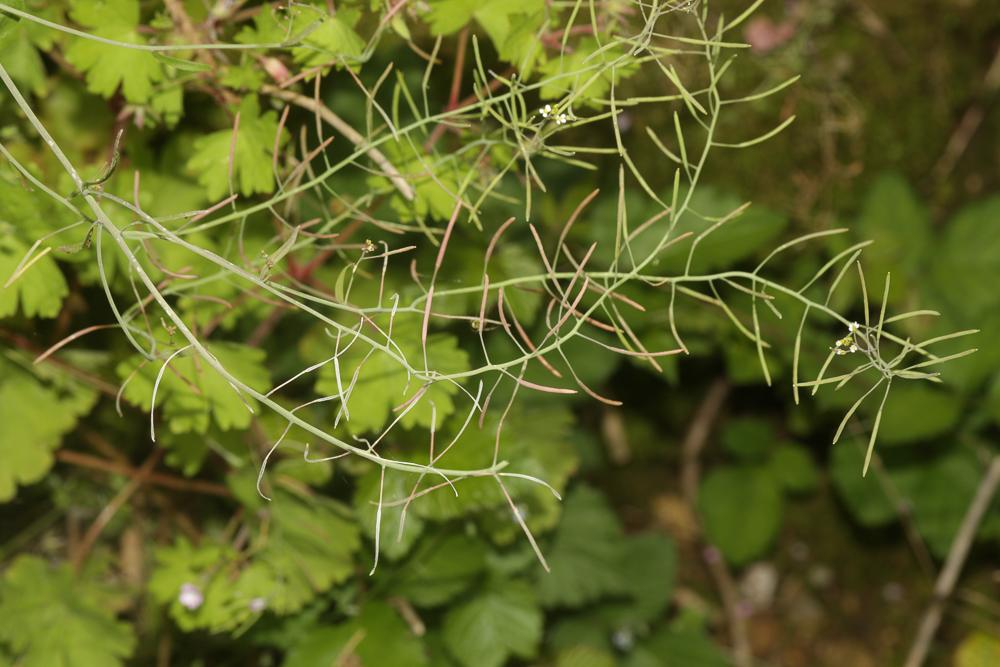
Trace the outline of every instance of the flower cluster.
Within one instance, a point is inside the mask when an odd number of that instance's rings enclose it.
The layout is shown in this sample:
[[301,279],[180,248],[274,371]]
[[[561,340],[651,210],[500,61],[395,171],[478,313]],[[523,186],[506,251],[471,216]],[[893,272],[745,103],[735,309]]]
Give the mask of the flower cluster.
[[551,117],[557,125],[562,125],[567,123],[572,119],[567,113],[556,113],[551,104],[546,104],[540,111],[540,113],[543,118],[547,118]]
[[849,323],[849,334],[843,338],[836,341],[833,349],[837,355],[843,355],[858,352],[859,348],[855,339],[855,334],[859,332],[860,325],[856,322]]

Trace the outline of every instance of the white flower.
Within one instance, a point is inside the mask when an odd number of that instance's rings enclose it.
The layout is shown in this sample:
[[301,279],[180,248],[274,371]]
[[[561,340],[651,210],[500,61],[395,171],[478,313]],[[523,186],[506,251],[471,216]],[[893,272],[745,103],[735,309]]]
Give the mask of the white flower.
[[634,647],[635,641],[635,637],[632,631],[627,628],[622,628],[615,631],[612,636],[612,642],[617,649],[621,651],[629,651]]
[[540,111],[540,113],[543,118],[547,118],[552,112],[552,108],[551,104],[546,104]]
[[857,331],[860,326],[858,322],[853,322],[849,324],[849,332],[853,333]]
[[248,606],[251,612],[256,613],[260,613],[265,609],[267,605],[266,600],[262,597],[255,597],[250,600]]
[[856,344],[851,344],[850,348],[849,349],[851,353],[853,353],[857,352],[859,348],[858,347]]
[[191,583],[184,583],[181,587],[178,597],[178,601],[182,606],[191,611],[197,610],[203,604],[204,600],[203,594],[197,586]]

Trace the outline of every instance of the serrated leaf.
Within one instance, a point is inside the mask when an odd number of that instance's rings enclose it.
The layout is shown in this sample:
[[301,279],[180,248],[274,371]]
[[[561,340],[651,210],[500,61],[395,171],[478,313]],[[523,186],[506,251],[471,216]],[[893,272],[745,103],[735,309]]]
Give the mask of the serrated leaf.
[[522,581],[515,580],[494,583],[482,590],[476,597],[449,609],[445,617],[443,631],[445,644],[454,657],[465,667],[499,667],[505,664],[510,657],[529,659],[536,655],[542,632],[543,616],[530,585]]
[[607,98],[613,81],[617,84],[638,71],[638,67],[633,63],[611,68],[612,63],[623,62],[621,48],[600,48],[597,41],[591,37],[579,39],[572,53],[567,52],[561,57],[552,59],[540,66],[540,70],[546,77],[539,91],[539,95],[542,99],[551,100],[570,95],[579,103],[596,106],[602,100]]
[[688,628],[673,627],[665,631],[658,633],[640,644],[625,663],[626,667],[687,667],[696,665],[700,667],[730,667],[731,663],[724,652],[702,631]]
[[782,519],[782,501],[781,490],[776,480],[763,468],[730,466],[713,469],[705,478],[699,490],[698,506],[701,513],[706,534],[710,542],[734,565],[742,565],[766,553],[776,537]]
[[[337,395],[349,385],[356,371],[360,368],[358,378],[347,402],[349,419],[345,416],[346,425],[355,433],[378,432],[393,419],[393,409],[404,404],[422,389],[420,382],[408,374],[406,369],[387,353],[377,349],[368,356],[369,349],[362,343],[355,343],[339,358],[341,382],[338,387],[335,367],[332,361],[321,369],[316,386],[317,392],[324,395]],[[455,409],[453,397],[460,389],[450,382],[438,381],[429,385],[416,405],[399,420],[403,428],[430,427],[432,415],[436,415],[436,424],[438,428]],[[459,372],[468,369],[468,356],[459,346],[455,337],[448,334],[432,334],[427,339],[428,366],[441,373]],[[412,363],[418,363],[422,367],[423,353],[420,334],[415,326],[401,324],[394,327],[393,337],[404,357]]]
[[[218,628],[225,627],[230,623],[229,593],[230,583],[224,580],[217,584],[214,570],[233,558],[234,554],[228,545],[205,543],[194,547],[186,538],[180,538],[172,546],[156,549],[156,564],[149,582],[149,591],[157,601],[168,606],[171,615],[182,630],[188,631],[202,627]],[[193,586],[202,593],[204,602],[193,609],[182,604],[181,594],[186,586]]]
[[123,664],[133,651],[135,640],[131,627],[127,624],[116,620],[114,612],[107,606],[108,594],[88,577],[78,577],[67,564],[52,569],[37,556],[22,555],[9,566],[0,581],[0,643],[8,645],[21,667],[112,667]]
[[537,34],[545,19],[545,5],[539,0],[487,0],[483,3],[472,0],[431,0],[426,18],[432,33],[436,35],[450,34],[465,26],[474,18],[490,38],[501,58],[517,66],[522,76],[528,77],[536,58],[541,51]]
[[[246,428],[253,417],[244,400],[253,408],[253,399],[241,397],[229,383],[203,360],[190,355],[182,355],[172,360],[169,367],[164,369],[156,395],[156,407],[161,410],[170,430],[175,433],[207,433],[211,422],[223,430]],[[253,388],[263,390],[269,382],[268,371],[263,364],[265,354],[263,350],[233,343],[215,343],[207,346],[209,350],[230,373]],[[142,359],[136,355],[120,363],[116,369],[121,380],[132,377],[122,394],[126,400],[148,412],[157,375],[161,371],[162,363],[142,365]]]
[[[504,472],[529,475],[543,480],[561,492],[578,463],[578,456],[570,440],[572,415],[565,410],[540,401],[532,404],[515,404],[505,422],[507,426],[501,431],[500,458],[510,462]],[[455,518],[486,510],[496,510],[509,536],[516,536],[520,530],[496,481],[489,478],[471,478],[458,483],[458,496],[447,489],[425,495],[413,503],[412,510],[427,519],[442,520]],[[440,467],[458,469],[476,469],[492,465],[498,419],[497,411],[487,415],[482,428],[470,426],[461,438],[436,464]],[[558,516],[558,502],[548,489],[524,479],[506,478],[504,483],[532,531],[551,529]],[[446,431],[439,436],[443,442],[450,442],[450,433]],[[427,477],[423,486],[438,482]],[[556,507],[556,513],[544,511],[545,507]],[[495,524],[491,529],[493,535],[501,531]]]
[[487,546],[481,539],[457,533],[444,533],[438,532],[423,539],[410,558],[390,577],[392,591],[420,607],[435,607],[450,601],[470,587],[486,566]]
[[310,7],[303,5],[281,13],[271,10],[261,11],[255,15],[253,27],[244,27],[236,36],[236,41],[246,44],[259,43],[283,43],[304,35],[303,41],[292,50],[295,61],[307,67],[330,64],[344,59],[351,61],[361,56],[365,46],[364,40],[355,32],[354,27],[360,18],[360,12],[353,8],[339,8],[335,15],[325,15]]
[[[408,498],[415,480],[415,476],[390,469],[385,470],[384,482],[380,484],[382,478],[379,470],[373,469],[360,478],[353,499],[354,507],[363,531],[369,538],[374,539],[376,528],[376,518],[381,485],[381,493],[383,504]],[[381,517],[380,553],[391,560],[400,558],[408,552],[423,532],[424,521],[414,513],[408,512],[402,534],[400,530],[403,509],[403,505],[383,506]]]
[[[295,61],[306,67],[329,64],[333,62],[351,62],[358,59],[363,53],[365,43],[353,28],[361,15],[356,9],[338,9],[336,15],[323,17],[319,25],[309,31],[304,41],[304,46],[293,49]],[[306,11],[297,23],[303,31],[309,27],[306,22],[314,19]]]
[[[234,554],[228,545],[207,543],[195,548],[183,540],[157,552],[157,566],[150,583],[150,589],[158,601],[169,606],[171,615],[181,628],[188,630],[202,628],[214,631],[231,630],[253,619],[265,610],[282,615],[296,612],[317,596],[348,577],[353,571],[353,556],[360,544],[357,526],[346,518],[336,502],[317,496],[308,502],[280,489],[273,493],[273,501],[267,505],[267,533],[252,529],[260,538],[260,543],[244,555]],[[185,584],[196,586],[202,597],[201,603],[194,609],[182,604],[181,593]]]
[[[48,48],[51,44],[51,37],[44,34],[45,29],[35,23],[7,14],[0,14],[0,60],[14,81],[19,85],[37,94],[44,93],[46,72],[44,63],[39,52],[39,48]],[[33,13],[39,15],[52,14],[52,8],[39,9],[32,8]],[[15,7],[24,10],[23,0],[14,0]]]
[[647,533],[627,537],[624,542],[619,568],[625,573],[625,591],[630,600],[618,604],[615,615],[616,625],[620,627],[626,624],[634,628],[652,622],[667,609],[672,598],[678,563],[678,556],[674,542],[667,536],[654,533]]
[[68,287],[62,273],[50,255],[39,256],[43,249],[36,249],[28,261],[32,264],[26,266],[9,285],[7,283],[14,275],[29,249],[12,235],[0,236],[0,318],[14,315],[19,307],[26,317],[35,317],[52,318],[58,315],[64,299],[68,293]]
[[289,652],[282,667],[311,667],[322,665],[351,664],[393,667],[420,667],[428,663],[421,640],[415,637],[396,611],[385,603],[370,602],[365,604],[358,616],[339,625],[319,626],[308,632]]
[[53,462],[52,451],[59,447],[62,437],[74,427],[78,417],[88,411],[96,398],[96,391],[76,389],[74,394],[45,386],[29,375],[4,368],[0,365],[3,378],[0,382],[0,462],[0,502],[9,501],[16,495],[17,486],[39,481],[49,471]]
[[[261,112],[258,98],[254,93],[244,96],[239,108],[240,115],[235,148],[231,151],[233,140],[233,129],[222,130],[197,138],[194,143],[194,153],[185,165],[189,171],[197,176],[199,182],[206,187],[208,199],[219,199],[229,192],[230,157],[232,152],[233,190],[244,195],[273,192],[274,186],[274,176],[272,172],[272,153],[278,129],[277,114],[273,111]],[[286,135],[283,131],[280,143],[284,142]]]
[[[110,98],[120,86],[125,97],[130,102],[142,103],[148,101],[153,92],[154,84],[163,79],[162,66],[153,53],[99,42],[87,39],[73,38],[66,51],[67,60],[73,65],[86,73],[88,91]],[[140,8],[138,0],[72,0],[70,13],[72,19],[98,36],[128,43],[141,44],[147,42],[137,30],[140,20]]]
[[565,500],[562,518],[555,530],[553,540],[546,554],[551,572],[540,571],[537,578],[537,589],[540,601],[547,607],[578,607],[606,596],[624,593],[627,589],[626,577],[620,566],[622,561],[622,528],[616,516],[600,493],[586,486],[576,488]]
[[[447,221],[455,207],[455,198],[465,175],[474,166],[459,154],[437,155],[426,151],[421,144],[394,140],[383,143],[380,148],[406,181],[413,187],[414,198],[409,202],[395,191],[392,200],[392,206],[403,222],[421,221],[430,218]],[[387,176],[369,176],[367,182],[374,188],[394,189]]]

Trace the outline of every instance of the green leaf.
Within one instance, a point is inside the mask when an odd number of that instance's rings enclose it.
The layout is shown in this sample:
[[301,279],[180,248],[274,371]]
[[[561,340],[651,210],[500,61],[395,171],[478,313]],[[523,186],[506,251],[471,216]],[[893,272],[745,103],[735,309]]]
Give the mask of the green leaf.
[[[424,524],[423,520],[413,512],[408,512],[402,536],[399,532],[403,509],[402,504],[383,508],[381,518],[380,553],[391,560],[400,558],[408,552],[423,532]],[[359,524],[366,535],[373,539],[375,535],[380,486],[381,472],[377,469],[372,469],[358,480],[353,501]],[[401,500],[408,497],[416,480],[415,476],[390,469],[385,469],[381,493],[383,503]]]
[[254,64],[235,65],[225,68],[220,81],[223,85],[238,89],[245,89],[253,91],[259,90],[266,80],[266,73],[259,68]]
[[982,467],[972,453],[962,450],[955,450],[928,463],[915,464],[892,474],[893,481],[912,509],[917,528],[933,554],[941,559],[946,556],[978,486],[983,473]]
[[730,453],[741,461],[760,462],[767,458],[777,439],[773,426],[766,420],[757,418],[747,417],[734,419],[727,422],[721,434],[720,438],[723,445]]
[[[44,94],[46,86],[46,70],[39,51],[51,48],[53,40],[51,30],[36,23],[6,14],[0,14],[0,60],[18,85],[38,95]],[[45,8],[32,7],[31,11],[35,16],[52,20],[59,20],[59,8],[50,6]],[[21,10],[25,10],[24,0],[14,0],[13,5]]]
[[806,493],[814,490],[819,482],[819,473],[809,453],[801,446],[789,444],[785,444],[778,447],[772,456],[768,466],[771,473],[780,483],[786,491],[793,493]]
[[[193,547],[183,539],[157,552],[157,565],[150,582],[150,590],[159,602],[169,605],[171,616],[183,630],[204,628],[214,631],[231,630],[253,620],[265,610],[282,615],[296,612],[313,599],[353,573],[353,556],[361,544],[356,524],[344,517],[343,509],[334,501],[317,496],[307,502],[281,489],[273,492],[273,501],[257,513],[267,517],[267,530],[247,528],[260,539],[246,554],[235,554],[228,545],[208,543]],[[184,585],[194,585],[204,599],[193,609],[183,605],[180,595]],[[253,493],[253,474],[238,479],[238,497]]]
[[[306,67],[311,67],[345,61],[349,63],[361,57],[365,46],[364,40],[353,29],[361,14],[355,9],[338,8],[336,15],[322,17],[321,23],[309,32],[304,41],[304,45],[293,50],[295,61]],[[306,21],[316,21],[305,11],[297,23],[303,31],[308,27]]]
[[314,597],[346,579],[354,573],[353,557],[361,545],[356,521],[345,517],[344,508],[334,501],[318,496],[305,500],[279,490],[268,505],[271,523],[263,548],[251,566],[251,574],[261,573],[255,578],[241,579],[237,592],[250,599],[261,597],[266,601],[268,609],[280,614],[293,613]]
[[0,427],[0,490],[0,502],[10,501],[15,495],[18,485],[30,484],[42,479],[52,466],[53,460],[52,451],[59,447],[62,437],[74,427],[79,416],[88,412],[96,399],[96,392],[77,388],[61,389],[44,385],[31,376],[6,368],[0,362]]
[[0,644],[6,644],[17,658],[16,664],[22,667],[112,667],[123,664],[133,651],[135,640],[130,625],[115,620],[115,614],[109,606],[110,596],[90,577],[78,577],[67,564],[52,569],[40,558],[23,554],[9,566],[0,581]]
[[[487,0],[480,2],[473,0],[431,0],[425,18],[433,35],[447,35],[458,31],[475,18],[489,36],[501,58],[518,66],[524,78],[529,75],[520,63],[530,64],[530,59],[518,58],[532,52],[525,52],[527,45],[522,35],[536,33],[542,25],[545,15],[545,3],[541,0]],[[535,37],[535,50],[539,46]]]
[[930,273],[940,293],[944,295],[958,313],[976,323],[983,314],[1000,307],[1000,293],[995,287],[996,276],[1000,274],[1000,225],[996,224],[1000,217],[1000,196],[994,196],[983,201],[972,204],[964,208],[946,225],[943,239],[936,246]]
[[179,58],[158,52],[154,52],[154,57],[163,64],[177,69],[182,71],[191,72],[200,72],[209,71],[211,67],[203,63]]
[[987,401],[987,409],[995,424],[1000,425],[1000,375],[997,375],[992,385]]
[[194,432],[174,433],[168,430],[162,433],[157,432],[157,444],[167,450],[164,459],[167,464],[179,470],[186,476],[191,477],[199,472],[211,452],[219,453],[231,463],[248,458],[244,435],[236,430],[224,431],[211,424],[205,433]]
[[540,71],[547,76],[539,91],[539,96],[543,99],[549,100],[571,95],[581,104],[597,106],[600,100],[606,99],[610,91],[613,80],[616,85],[639,70],[633,62],[621,66],[609,67],[614,62],[626,62],[620,58],[623,54],[620,47],[602,48],[594,38],[588,37],[579,40],[573,52],[550,60],[541,66]]
[[468,589],[484,570],[486,565],[487,547],[483,540],[460,533],[449,532],[429,535],[422,541],[414,553],[391,578],[391,587],[394,592],[418,606],[425,607],[435,607],[451,600]]
[[903,176],[895,173],[885,173],[878,177],[866,196],[861,214],[855,227],[859,239],[875,241],[865,251],[865,272],[880,278],[891,272],[893,278],[889,297],[894,300],[902,296],[913,283],[922,277],[920,272],[931,241],[931,231],[929,215]]
[[352,664],[393,667],[420,667],[428,663],[421,641],[411,631],[393,608],[382,602],[370,602],[365,604],[358,616],[339,625],[317,627],[306,634],[304,638],[293,646],[283,664],[284,667],[312,667],[322,665]]
[[[789,224],[788,217],[765,207],[754,205],[745,210],[741,215],[730,220],[702,239],[697,248],[692,263],[692,272],[705,272],[728,268],[771,247]],[[716,222],[704,219],[698,215],[720,218],[728,215],[744,203],[737,197],[709,187],[698,187],[693,194],[688,211],[681,216],[674,233],[679,234],[690,231],[696,236],[708,230]],[[664,252],[664,259],[670,267],[683,266],[681,260],[686,261],[690,246],[690,241],[678,245],[676,250]]]
[[877,475],[861,476],[867,443],[853,438],[845,438],[832,447],[830,469],[831,478],[841,500],[854,518],[864,526],[873,527],[885,525],[893,521],[896,516],[896,511],[886,494]]
[[398,194],[386,176],[369,176],[367,181],[372,188],[393,190],[392,207],[404,222],[422,221],[427,219],[448,220],[455,206],[455,198],[460,189],[460,185],[468,171],[475,167],[464,155],[451,153],[443,156],[427,152],[420,143],[390,140],[382,144],[380,148],[406,181],[413,187],[414,200],[408,201]]
[[577,646],[561,651],[556,658],[556,667],[616,667],[617,663],[613,655],[601,649],[588,646]]
[[1000,663],[1000,637],[981,631],[974,631],[967,635],[962,641],[955,653],[953,667],[989,667]]
[[283,43],[304,35],[303,43],[292,50],[295,61],[307,67],[331,64],[345,59],[352,60],[358,59],[364,51],[365,41],[353,30],[361,15],[357,9],[339,7],[335,15],[328,15],[304,4],[281,13],[268,9],[255,14],[253,27],[244,27],[236,36],[236,41],[246,44]]
[[551,572],[539,571],[536,589],[543,605],[547,607],[578,607],[606,596],[624,593],[627,589],[625,573],[621,568],[623,540],[622,529],[617,517],[599,492],[582,485],[574,490],[565,500],[562,518],[556,529],[551,546],[546,553]]
[[[361,342],[353,344],[339,359],[341,382],[338,387],[335,365],[332,361],[321,369],[316,386],[317,392],[324,395],[339,395],[342,386],[345,392],[356,371],[360,370],[353,390],[347,402],[349,414],[346,424],[355,433],[379,431],[393,419],[393,409],[404,404],[422,389],[420,382],[408,374],[406,368],[384,351],[376,350],[368,356],[369,349]],[[440,427],[447,416],[455,410],[453,397],[460,389],[450,382],[440,381],[429,385],[415,406],[400,419],[400,425],[405,428],[430,427],[432,414],[436,414],[436,426]],[[459,372],[468,369],[468,356],[459,346],[456,338],[448,334],[432,334],[427,339],[427,365],[441,373]],[[394,326],[393,337],[399,348],[396,353],[423,368],[423,352],[419,330],[414,326],[400,324]]]
[[[241,395],[220,375],[203,361],[189,354],[175,357],[163,371],[156,395],[156,406],[162,410],[170,430],[175,433],[206,433],[212,421],[222,430],[247,428],[253,416],[247,406],[254,407],[255,402]],[[264,364],[265,354],[263,350],[233,343],[216,343],[208,345],[208,349],[230,373],[251,387],[263,392],[269,381],[268,372]],[[137,354],[117,365],[118,376],[124,380],[131,377],[123,393],[125,400],[149,412],[155,382],[163,363],[145,363]]]
[[444,640],[448,649],[464,667],[502,667],[510,657],[529,659],[536,656],[542,633],[543,615],[538,606],[532,587],[524,581],[510,580],[491,584],[473,598],[449,609],[444,619]]
[[[880,441],[886,444],[901,444],[928,440],[948,433],[959,420],[962,410],[961,400],[950,392],[930,387],[926,382],[908,382],[893,386],[889,394],[882,416],[881,427],[879,433]],[[877,406],[877,402],[872,402],[873,409]]]
[[742,565],[765,554],[773,542],[780,527],[782,515],[782,500],[781,491],[776,481],[765,469],[753,467],[720,467],[710,472],[705,478],[699,491],[698,503],[708,540],[734,565]]
[[640,644],[625,663],[626,667],[687,667],[691,666],[706,667],[730,667],[731,663],[725,654],[703,631],[687,628],[673,627],[668,630],[657,634]]
[[[28,261],[32,263],[18,275],[11,284],[7,284],[30,249],[21,243],[11,233],[0,237],[0,318],[14,315],[19,307],[26,317],[54,318],[59,314],[64,299],[68,294],[68,286],[56,263],[49,254],[34,261],[44,249],[36,249]],[[3,226],[0,222],[0,233],[3,233]]]
[[[101,43],[93,40],[73,37],[66,52],[66,59],[73,65],[86,73],[88,91],[110,98],[120,86],[126,99],[131,102],[142,103],[149,100],[153,92],[155,83],[161,81],[164,76],[161,64],[151,52]],[[97,36],[135,44],[145,44],[146,40],[136,31],[140,21],[140,8],[138,0],[72,0],[70,14],[74,20]]]
[[[510,462],[504,472],[528,475],[544,480],[561,493],[578,462],[578,457],[571,439],[572,415],[563,408],[539,400],[516,404],[505,420],[500,439],[500,458]],[[446,489],[427,494],[414,502],[412,509],[424,518],[436,520],[452,519],[484,510],[495,510],[496,521],[490,527],[492,536],[513,539],[520,530],[496,481],[489,478],[470,478],[457,484],[458,496]],[[497,411],[487,414],[482,429],[471,425],[456,443],[436,464],[440,467],[459,469],[475,469],[491,466],[499,417]],[[525,479],[505,478],[507,489],[525,517],[526,522],[533,531],[551,529],[558,518],[559,503],[548,489]],[[452,436],[447,430],[440,435],[440,442],[450,442]],[[440,482],[427,477],[423,486]]]
[[[254,93],[244,96],[239,108],[239,121],[235,150],[231,151],[233,140],[233,129],[221,130],[196,139],[194,143],[194,153],[188,161],[186,167],[188,171],[196,175],[199,182],[206,187],[208,199],[219,199],[230,191],[229,177],[231,152],[232,160],[233,191],[246,195],[258,193],[268,194],[274,190],[274,177],[272,171],[272,155],[278,128],[277,114],[273,111],[261,112],[258,98]],[[286,136],[283,130],[279,143],[284,144]]]
[[[218,629],[236,626],[239,621],[234,622],[231,600],[232,584],[225,578],[216,576],[219,569],[232,559],[235,555],[228,545],[205,543],[195,546],[182,537],[169,547],[163,547],[156,550],[156,566],[149,581],[149,591],[159,603],[167,605],[171,616],[182,630],[189,631],[199,628],[209,628]],[[181,592],[190,585],[202,593],[204,602],[194,609],[182,604]],[[243,600],[243,609],[249,609],[249,600]]]
[[678,565],[678,555],[673,540],[663,534],[647,533],[626,538],[619,566],[624,573],[625,589],[630,598],[629,602],[620,604],[620,611],[616,615],[619,627],[626,623],[634,627],[652,622],[668,608],[672,598]]
[[429,10],[425,18],[433,35],[446,35],[456,32],[466,25],[472,18],[478,3],[471,0],[433,0],[429,5]]

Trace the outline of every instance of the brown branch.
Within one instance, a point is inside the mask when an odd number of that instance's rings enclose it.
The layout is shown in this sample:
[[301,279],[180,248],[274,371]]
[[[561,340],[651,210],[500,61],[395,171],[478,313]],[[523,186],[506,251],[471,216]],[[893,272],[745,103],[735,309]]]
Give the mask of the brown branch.
[[413,201],[414,193],[412,187],[382,152],[374,146],[370,146],[364,137],[339,116],[322,103],[310,97],[269,84],[261,86],[261,92],[285,101],[317,114],[357,148],[365,151],[372,160],[382,170],[405,199]]
[[100,512],[86,532],[73,556],[73,567],[78,573],[101,533],[118,511],[147,480],[165,450],[157,446],[138,470],[137,469],[131,479]]
[[920,667],[925,661],[928,651],[942,619],[944,606],[955,586],[969,552],[978,527],[990,504],[1000,482],[1000,455],[993,458],[964,517],[958,532],[952,543],[944,566],[939,575],[935,586],[932,600],[925,612],[916,637],[905,662],[905,667]]
[[[223,485],[196,479],[189,480],[164,473],[152,472],[146,476],[146,481],[152,484],[179,491],[198,493],[223,497],[231,497],[230,491]],[[55,457],[58,461],[72,465],[135,478],[141,471],[127,464],[114,462],[103,458],[65,449],[56,452]]]
[[949,138],[943,153],[934,167],[933,172],[938,181],[944,181],[950,174],[968,147],[986,116],[985,106],[988,101],[987,97],[994,95],[1000,88],[1000,49],[998,49],[984,79],[983,90],[984,99],[968,108]]
[[730,385],[723,379],[718,379],[711,386],[692,420],[682,445],[682,457],[681,486],[685,500],[697,524],[697,531],[705,547],[704,560],[718,590],[724,606],[733,648],[733,657],[736,667],[749,667],[752,663],[752,654],[745,620],[740,611],[739,596],[732,576],[723,558],[716,548],[708,543],[705,539],[697,509],[697,504],[700,475],[700,454],[707,442],[715,422],[730,391]]

